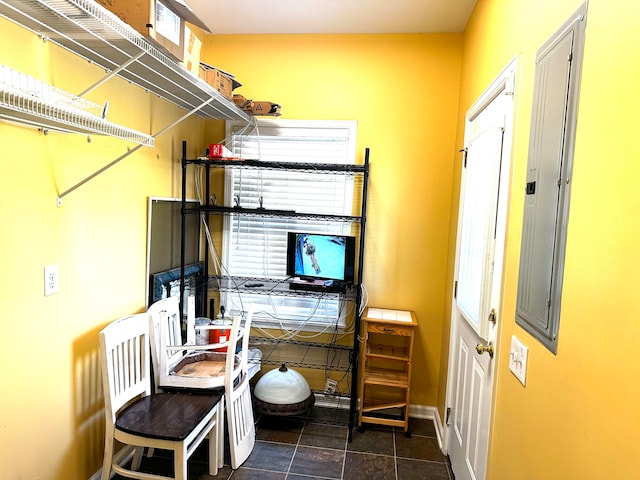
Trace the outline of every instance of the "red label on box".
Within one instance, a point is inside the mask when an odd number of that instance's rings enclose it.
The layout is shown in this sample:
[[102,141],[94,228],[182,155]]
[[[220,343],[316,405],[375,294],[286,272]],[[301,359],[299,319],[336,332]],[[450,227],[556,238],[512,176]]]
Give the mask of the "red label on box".
[[210,144],[209,149],[209,156],[212,157],[220,158],[224,156],[224,146],[221,144]]

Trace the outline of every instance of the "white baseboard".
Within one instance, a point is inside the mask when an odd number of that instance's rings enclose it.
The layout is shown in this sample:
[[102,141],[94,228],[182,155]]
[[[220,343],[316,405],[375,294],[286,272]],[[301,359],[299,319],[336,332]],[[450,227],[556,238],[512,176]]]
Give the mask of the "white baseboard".
[[409,405],[409,413],[410,417],[426,419],[429,419],[433,421],[438,442],[440,449],[444,452],[443,445],[444,431],[440,416],[437,407],[420,405]]

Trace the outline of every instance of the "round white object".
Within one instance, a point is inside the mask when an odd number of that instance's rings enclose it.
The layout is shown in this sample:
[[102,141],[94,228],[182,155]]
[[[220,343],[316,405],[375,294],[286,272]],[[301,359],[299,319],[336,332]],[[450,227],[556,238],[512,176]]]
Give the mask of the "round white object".
[[281,368],[272,370],[263,375],[257,383],[254,390],[255,397],[264,402],[284,405],[298,403],[307,400],[311,394],[310,388],[306,380],[301,374],[294,370],[288,368],[283,364]]

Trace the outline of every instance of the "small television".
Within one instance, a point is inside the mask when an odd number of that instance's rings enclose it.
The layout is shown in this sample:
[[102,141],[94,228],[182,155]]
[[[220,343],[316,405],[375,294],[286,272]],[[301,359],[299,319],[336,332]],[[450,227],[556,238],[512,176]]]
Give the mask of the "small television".
[[344,284],[353,283],[355,266],[355,237],[343,235],[311,233],[288,232],[287,245],[287,276],[296,277],[303,281],[311,282],[324,280]]

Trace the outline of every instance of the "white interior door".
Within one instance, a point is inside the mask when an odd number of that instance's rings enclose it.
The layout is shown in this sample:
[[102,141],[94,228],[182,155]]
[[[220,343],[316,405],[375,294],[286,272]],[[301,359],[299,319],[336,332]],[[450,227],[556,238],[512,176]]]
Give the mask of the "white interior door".
[[452,310],[448,385],[447,389],[446,442],[456,480],[480,480],[485,479],[490,427],[495,355],[500,302],[503,256],[506,221],[506,205],[509,173],[515,68],[515,60],[503,72],[467,113],[465,132],[465,162],[462,175],[456,260],[456,282]]

